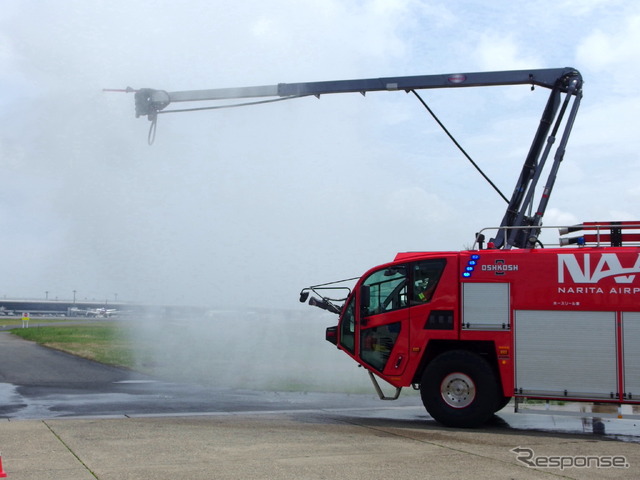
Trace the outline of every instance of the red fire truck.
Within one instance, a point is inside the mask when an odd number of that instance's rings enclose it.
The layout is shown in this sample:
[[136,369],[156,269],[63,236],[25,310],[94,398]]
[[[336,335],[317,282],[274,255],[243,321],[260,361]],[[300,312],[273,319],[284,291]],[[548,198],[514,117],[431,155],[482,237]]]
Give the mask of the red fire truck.
[[[495,412],[504,407],[511,397],[634,404],[640,403],[640,353],[637,348],[640,337],[640,246],[626,246],[625,230],[637,232],[640,224],[614,224],[601,222],[571,228],[585,229],[569,240],[581,243],[579,248],[488,249],[453,252],[399,253],[392,262],[371,269],[358,280],[341,311],[338,325],[327,329],[326,338],[368,370],[380,395],[385,400],[373,374],[396,387],[396,399],[402,387],[413,386],[420,391],[423,403],[433,418],[448,426],[468,427],[481,425]],[[629,242],[637,244],[639,233],[627,233]],[[611,236],[622,239],[612,245],[604,243]],[[311,300],[325,308],[330,300]],[[327,286],[314,287],[319,292]]]
[[[640,335],[640,256],[638,223],[591,222],[562,230],[564,247],[543,248],[540,239],[542,220],[583,93],[581,73],[571,68],[550,69],[380,78],[175,92],[150,89],[135,90],[136,116],[146,116],[152,122],[148,140],[153,141],[158,114],[210,108],[225,108],[336,93],[386,91],[411,91],[436,118],[416,89],[520,85],[540,86],[551,91],[511,199],[504,197],[508,207],[493,238],[485,244],[484,232],[476,233],[474,249],[468,251],[399,253],[392,262],[370,269],[350,288],[335,282],[302,289],[300,300],[340,315],[337,325],[327,329],[326,338],[367,370],[381,399],[397,399],[403,386],[418,388],[427,411],[444,425],[467,427],[480,425],[514,397],[633,404],[640,403],[640,354],[637,346]],[[268,100],[165,111],[174,102],[211,101],[270,96]],[[378,384],[377,377],[396,387],[395,395],[386,398]],[[545,168],[549,173],[538,200],[535,189]],[[347,289],[344,298],[333,298],[342,287]]]

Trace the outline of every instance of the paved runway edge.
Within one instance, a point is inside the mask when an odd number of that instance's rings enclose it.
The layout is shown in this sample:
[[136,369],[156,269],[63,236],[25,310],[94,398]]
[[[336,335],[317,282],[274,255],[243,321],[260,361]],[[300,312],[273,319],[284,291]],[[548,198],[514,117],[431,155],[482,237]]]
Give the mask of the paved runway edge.
[[[353,417],[344,414],[299,412],[202,416],[93,419],[66,419],[6,421],[0,423],[0,450],[7,478],[14,480],[46,480],[63,478],[67,480],[164,479],[303,479],[338,478],[360,479],[383,478],[406,479],[459,477],[462,472],[480,478],[637,478],[640,464],[640,449],[634,444],[582,436],[546,433],[483,430],[457,430],[395,420]],[[587,468],[576,465],[565,468],[530,468],[511,450],[518,447],[531,450],[537,459],[553,456],[606,458],[624,457],[629,467],[617,468]]]

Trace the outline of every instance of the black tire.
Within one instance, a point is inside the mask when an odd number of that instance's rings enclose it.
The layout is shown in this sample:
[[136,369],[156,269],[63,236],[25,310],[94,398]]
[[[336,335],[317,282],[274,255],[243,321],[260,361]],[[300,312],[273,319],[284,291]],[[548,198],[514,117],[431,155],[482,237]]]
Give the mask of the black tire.
[[502,395],[502,391],[500,389],[498,396],[498,403],[494,411],[494,413],[499,411],[506,407],[511,400],[512,397],[506,397]]
[[480,426],[486,422],[493,414],[501,399],[498,395],[499,386],[494,373],[488,362],[476,354],[462,350],[454,350],[442,354],[435,358],[426,368],[423,374],[420,389],[423,404],[430,415],[441,424],[452,427],[472,428]]

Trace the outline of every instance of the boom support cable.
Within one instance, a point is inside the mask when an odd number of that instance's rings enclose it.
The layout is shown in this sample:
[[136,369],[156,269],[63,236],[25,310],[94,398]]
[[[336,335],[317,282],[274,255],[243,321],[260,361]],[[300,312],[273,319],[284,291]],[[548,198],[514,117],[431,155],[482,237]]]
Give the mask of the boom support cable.
[[431,115],[438,124],[457,147],[469,161],[483,177],[504,200],[509,205],[509,201],[503,193],[499,189],[480,168],[473,160],[469,155],[448,130],[426,103],[418,93],[413,89],[411,91],[418,99]]

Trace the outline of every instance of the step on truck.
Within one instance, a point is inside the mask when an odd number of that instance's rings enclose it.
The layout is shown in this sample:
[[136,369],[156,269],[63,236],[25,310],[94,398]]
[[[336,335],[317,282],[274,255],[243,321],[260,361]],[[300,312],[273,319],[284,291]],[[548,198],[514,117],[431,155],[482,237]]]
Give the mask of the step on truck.
[[[300,300],[339,315],[338,324],[327,329],[325,338],[366,369],[381,399],[397,399],[403,387],[419,389],[425,408],[435,420],[451,427],[472,427],[481,425],[512,398],[593,402],[617,405],[640,403],[640,266],[640,222],[592,222],[560,228],[558,246],[544,246],[541,241],[542,221],[581,101],[583,80],[576,68],[564,68],[375,78],[170,92],[148,88],[122,90],[135,93],[136,117],[146,116],[150,122],[148,142],[153,143],[159,114],[244,106],[338,93],[405,92],[414,94],[464,154],[508,204],[497,229],[476,232],[471,251],[399,253],[393,261],[373,268],[347,285],[335,281],[302,289]],[[426,89],[506,86],[519,85],[547,88],[550,93],[511,197],[504,196],[462,148],[416,91]],[[203,106],[167,110],[167,106],[181,102],[208,102]],[[378,384],[379,378],[395,388],[395,394],[387,397]],[[547,180],[535,194],[544,172]],[[228,104],[230,99],[242,99],[242,103]]]

